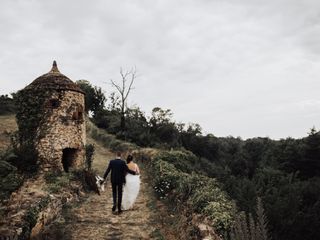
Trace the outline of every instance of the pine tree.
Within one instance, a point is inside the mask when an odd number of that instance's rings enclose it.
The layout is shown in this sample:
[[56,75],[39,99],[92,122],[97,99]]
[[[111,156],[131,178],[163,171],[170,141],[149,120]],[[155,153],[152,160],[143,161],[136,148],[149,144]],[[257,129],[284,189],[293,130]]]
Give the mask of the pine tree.
[[261,198],[259,196],[257,199],[257,207],[256,211],[257,217],[256,227],[258,235],[257,236],[257,240],[268,240],[267,223],[266,217],[264,211]]
[[244,212],[239,213],[235,220],[235,221],[230,233],[230,240],[269,240],[268,236],[267,225],[267,221],[262,204],[261,198],[258,198],[257,201],[256,214],[257,218],[255,222],[254,219],[252,215],[250,213],[247,218]]
[[249,222],[250,236],[250,240],[256,240],[256,227],[252,214],[249,214]]

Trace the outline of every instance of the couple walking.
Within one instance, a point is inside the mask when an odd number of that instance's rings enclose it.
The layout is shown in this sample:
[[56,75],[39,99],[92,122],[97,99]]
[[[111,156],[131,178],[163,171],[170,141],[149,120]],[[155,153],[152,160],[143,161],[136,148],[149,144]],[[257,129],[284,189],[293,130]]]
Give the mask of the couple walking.
[[117,207],[119,215],[123,210],[130,209],[133,205],[135,201],[139,191],[140,185],[140,180],[139,176],[140,172],[139,168],[137,164],[133,162],[133,158],[131,154],[127,158],[127,163],[121,159],[121,153],[117,151],[116,159],[110,161],[108,166],[103,177],[105,181],[106,178],[111,170],[111,180],[113,199],[113,204],[112,211],[115,212]]

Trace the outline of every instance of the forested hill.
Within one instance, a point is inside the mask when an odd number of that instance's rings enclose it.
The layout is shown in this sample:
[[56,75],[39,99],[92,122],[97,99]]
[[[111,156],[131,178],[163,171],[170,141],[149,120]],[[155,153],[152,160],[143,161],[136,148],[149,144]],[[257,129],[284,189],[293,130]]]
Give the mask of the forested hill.
[[[300,139],[286,138],[279,140],[259,137],[245,140],[233,137],[217,137],[212,134],[203,135],[201,128],[198,124],[190,124],[176,123],[173,119],[173,113],[168,109],[154,108],[148,117],[139,107],[126,108],[124,113],[119,96],[113,94],[108,97],[104,95],[101,88],[92,86],[89,81],[78,81],[79,86],[86,92],[86,109],[95,124],[109,133],[116,135],[118,139],[128,141],[142,147],[151,147],[166,150],[190,151],[187,155],[171,154],[163,155],[161,160],[168,162],[163,166],[173,167],[181,173],[180,178],[184,179],[184,173],[196,172],[209,181],[206,177],[213,178],[212,186],[218,184],[235,202],[239,211],[245,212],[248,217],[248,221],[242,219],[242,222],[251,222],[251,218],[257,221],[261,220],[261,212],[257,211],[257,203],[260,198],[264,209],[269,239],[280,240],[311,240],[320,239],[320,185],[320,133],[313,127],[305,137]],[[193,181],[187,179],[185,183],[190,185]],[[215,192],[205,191],[213,196]],[[189,187],[186,191],[192,191],[193,187]],[[230,234],[231,239],[239,239]],[[207,199],[200,195],[198,199]],[[176,179],[175,173],[171,178]]]

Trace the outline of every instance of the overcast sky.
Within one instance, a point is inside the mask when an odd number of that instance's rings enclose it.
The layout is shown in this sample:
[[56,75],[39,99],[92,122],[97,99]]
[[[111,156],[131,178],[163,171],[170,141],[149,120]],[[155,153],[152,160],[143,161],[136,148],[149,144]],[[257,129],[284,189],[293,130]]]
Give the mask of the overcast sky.
[[130,97],[129,103],[139,105],[147,114],[156,106],[172,109],[176,121],[200,123],[204,133],[212,133],[217,136],[239,136],[245,139],[256,136],[278,138],[306,136],[312,126],[320,127],[320,0],[187,0],[181,1],[167,0],[87,1],[1,0],[0,15],[0,94],[6,94],[23,88],[37,77],[49,71],[53,60],[57,60],[60,71],[72,80],[85,79],[103,88],[107,94],[111,92],[110,79],[119,79],[119,67],[130,69],[135,65],[140,76],[135,83],[135,88]]

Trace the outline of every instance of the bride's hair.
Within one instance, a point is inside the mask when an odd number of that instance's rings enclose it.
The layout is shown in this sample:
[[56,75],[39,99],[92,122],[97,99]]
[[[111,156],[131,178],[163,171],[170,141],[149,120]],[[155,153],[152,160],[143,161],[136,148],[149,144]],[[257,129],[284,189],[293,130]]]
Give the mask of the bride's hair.
[[126,159],[127,163],[129,163],[133,160],[133,156],[132,155],[128,155],[127,160]]

